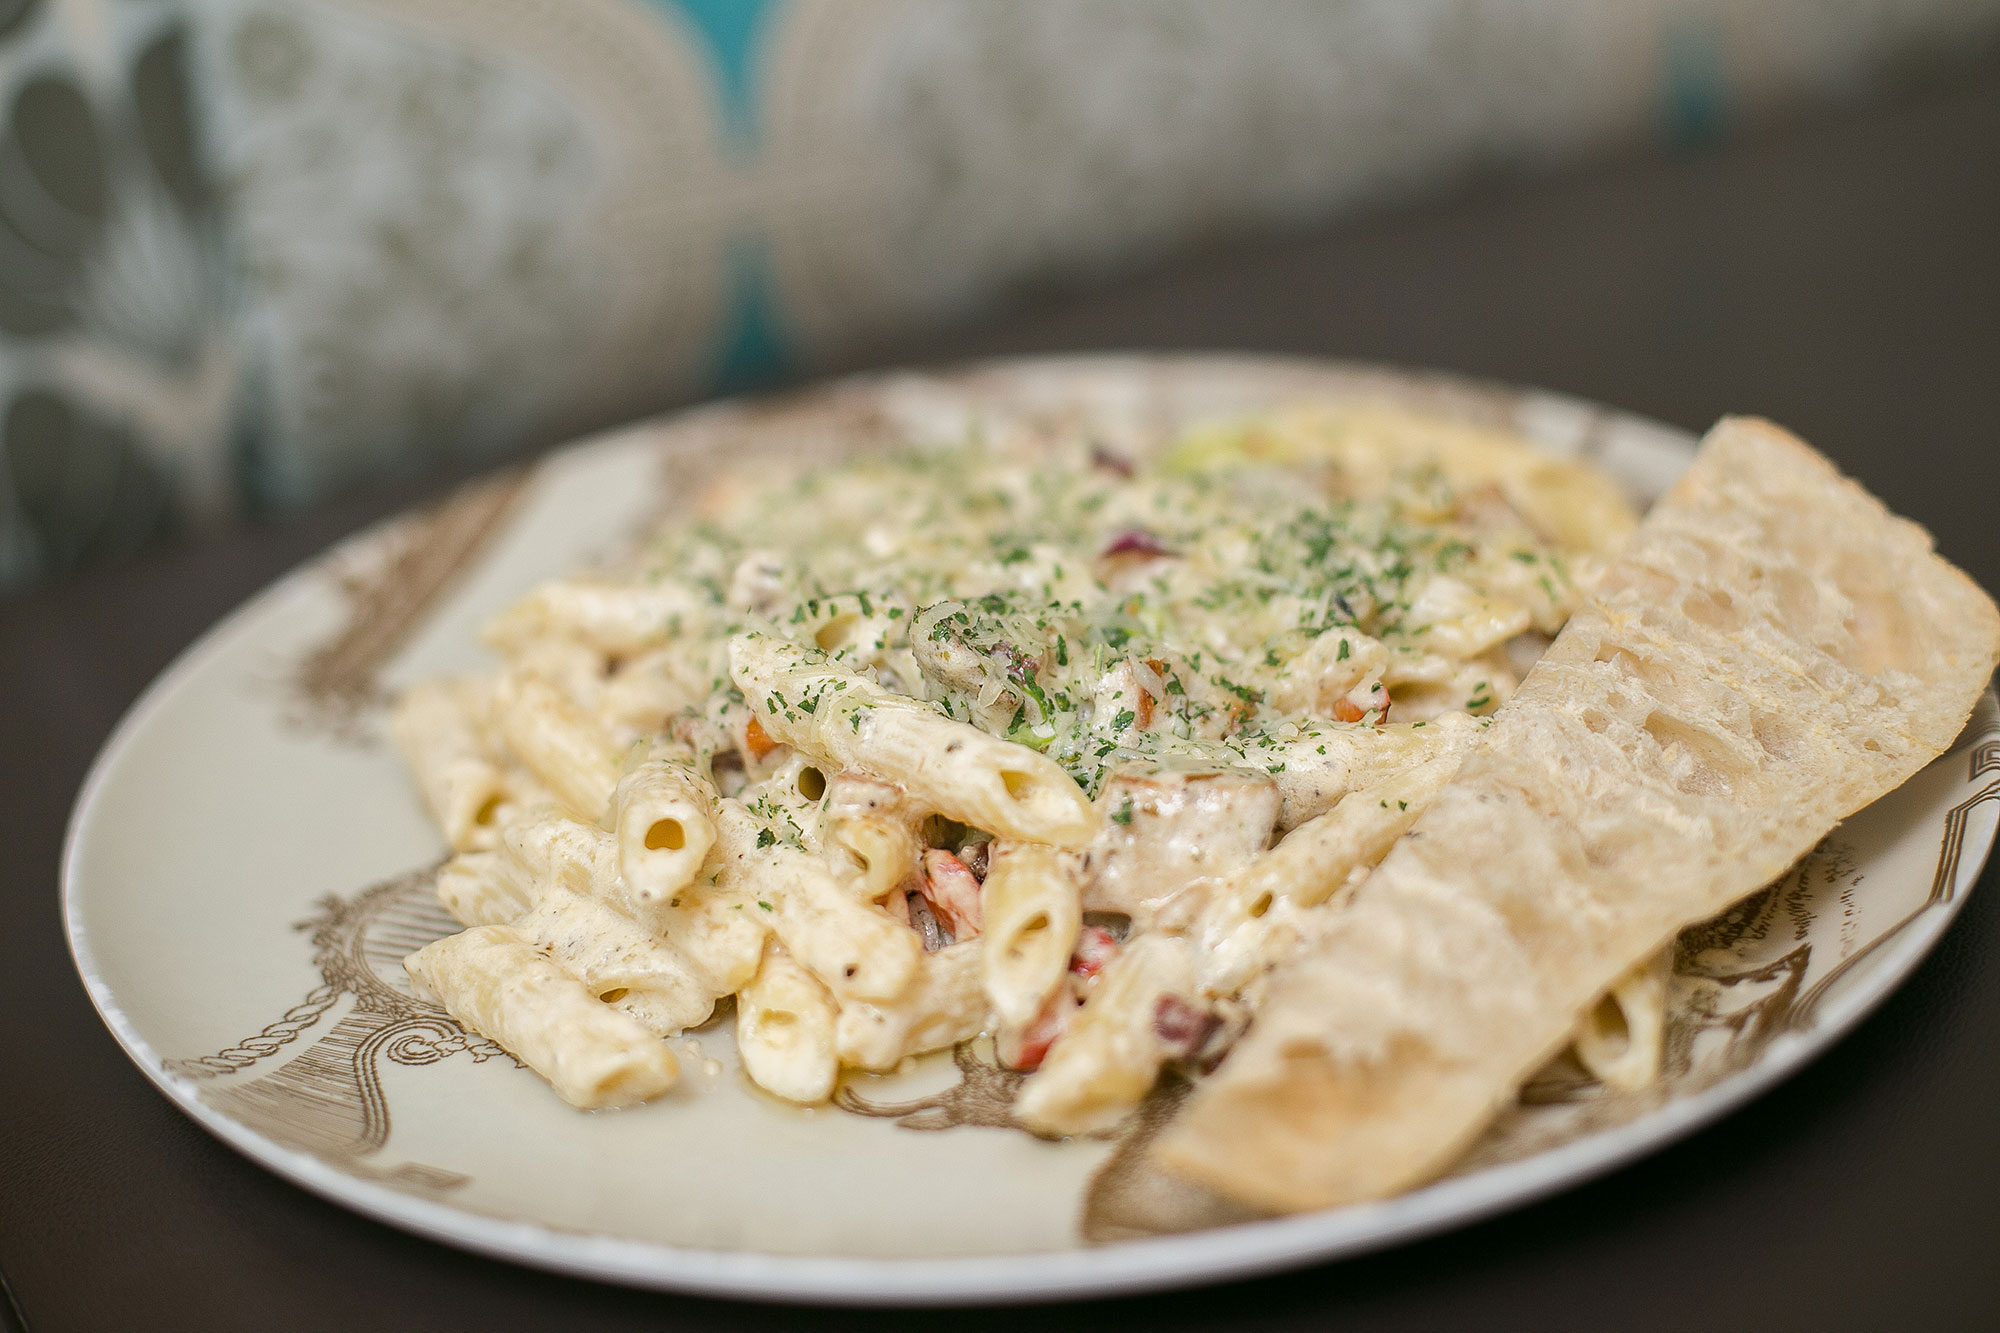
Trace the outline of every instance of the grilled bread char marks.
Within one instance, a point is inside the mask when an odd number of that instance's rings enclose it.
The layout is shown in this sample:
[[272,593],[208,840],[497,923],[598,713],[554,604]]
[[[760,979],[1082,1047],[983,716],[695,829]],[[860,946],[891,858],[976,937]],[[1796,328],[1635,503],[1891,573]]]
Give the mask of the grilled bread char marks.
[[2000,612],[1969,578],[1933,553],[1927,532],[1895,516],[1801,441],[1759,419],[1722,420],[1687,473],[1647,517],[1624,555],[1504,708],[1457,778],[1368,880],[1317,947],[1278,973],[1254,1028],[1214,1078],[1198,1090],[1155,1149],[1167,1167],[1234,1199],[1290,1212],[1391,1195],[1439,1174],[1572,1032],[1580,1014],[1640,958],[1779,875],[1841,819],[1900,785],[1953,741],[2000,658]]

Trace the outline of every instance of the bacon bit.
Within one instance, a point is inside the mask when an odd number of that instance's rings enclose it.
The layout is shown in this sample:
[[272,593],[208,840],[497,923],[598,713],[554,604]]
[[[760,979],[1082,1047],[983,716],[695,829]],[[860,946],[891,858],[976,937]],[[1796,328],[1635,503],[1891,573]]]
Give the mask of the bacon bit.
[[1004,1064],[1018,1071],[1032,1071],[1039,1068],[1052,1046],[1065,1033],[1069,1016],[1075,1009],[1076,1003],[1067,986],[1059,987],[1036,1017],[1020,1033],[1009,1038],[1004,1034],[998,1052]]
[[745,728],[744,747],[753,761],[760,761],[771,752],[779,747],[779,743],[771,739],[762,727],[758,718],[752,715]]
[[1115,934],[1101,926],[1087,925],[1080,930],[1077,943],[1068,970],[1080,978],[1087,980],[1093,977],[1117,955],[1121,946]]
[[1153,719],[1155,704],[1150,693],[1142,688],[1137,691],[1137,702],[1135,713],[1137,727],[1141,730],[1148,729]]
[[1113,473],[1122,478],[1130,478],[1134,473],[1134,466],[1132,462],[1102,445],[1093,443],[1090,453],[1090,461],[1093,466]]
[[956,855],[942,849],[934,848],[924,852],[920,888],[923,897],[938,918],[959,942],[978,937],[983,927],[983,914],[980,895],[981,883]]
[[1126,529],[1117,534],[1101,553],[1101,559],[1125,555],[1138,555],[1147,558],[1170,556],[1177,554],[1156,536],[1142,529]]
[[1218,1018],[1208,1011],[1196,1008],[1175,995],[1161,995],[1156,1005],[1153,1024],[1155,1033],[1162,1043],[1168,1060],[1186,1060],[1198,1050],[1219,1024]]
[[1245,700],[1237,699],[1227,704],[1224,710],[1230,720],[1225,730],[1225,734],[1234,734],[1249,723],[1253,719],[1256,709],[1254,705]]
[[[1391,702],[1388,690],[1378,682],[1374,682],[1366,692],[1352,691],[1335,702],[1333,712],[1335,720],[1345,723],[1358,723],[1366,719],[1371,713],[1375,715],[1375,726],[1387,720]],[[1362,701],[1357,702],[1354,696],[1358,693],[1363,693]]]
[[1250,1015],[1247,1008],[1234,1002],[1222,1001],[1214,1015],[1214,1022],[1201,1044],[1186,1061],[1187,1066],[1202,1074],[1212,1073],[1224,1060],[1250,1026]]

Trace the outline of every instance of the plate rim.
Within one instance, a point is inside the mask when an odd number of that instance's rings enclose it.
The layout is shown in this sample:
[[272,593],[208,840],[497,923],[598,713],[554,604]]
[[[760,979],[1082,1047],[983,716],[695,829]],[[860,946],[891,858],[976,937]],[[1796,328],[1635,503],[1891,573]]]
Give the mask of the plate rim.
[[[1592,1180],[1688,1137],[1797,1073],[1838,1043],[1901,986],[1957,918],[1989,861],[1996,836],[1961,851],[1957,876],[1967,887],[1907,921],[1885,945],[1867,983],[1830,997],[1810,1030],[1779,1034],[1753,1065],[1614,1128],[1384,1200],[1185,1233],[997,1254],[930,1258],[879,1258],[704,1249],[493,1217],[351,1176],[298,1149],[279,1144],[202,1102],[193,1082],[173,1075],[128,1017],[98,967],[81,917],[79,865],[101,791],[134,741],[214,657],[346,554],[376,541],[419,505],[372,522],[302,561],[252,594],[182,648],[121,716],[94,758],[72,806],[60,856],[60,898],[66,944],[90,1002],[126,1056],[177,1109],[250,1161],[325,1200],[428,1240],[560,1274],[658,1290],[749,1300],[887,1307],[1036,1303],[1180,1288],[1349,1258],[1480,1221]],[[679,423],[759,402],[830,394],[900,379],[1180,365],[1353,373],[1551,402],[1629,421],[1693,442],[1693,433],[1641,414],[1539,387],[1388,363],[1223,351],[1022,356],[848,374],[773,394],[716,400],[583,437],[551,451],[538,462],[618,448],[668,422]],[[1956,744],[1932,763],[1965,751]]]

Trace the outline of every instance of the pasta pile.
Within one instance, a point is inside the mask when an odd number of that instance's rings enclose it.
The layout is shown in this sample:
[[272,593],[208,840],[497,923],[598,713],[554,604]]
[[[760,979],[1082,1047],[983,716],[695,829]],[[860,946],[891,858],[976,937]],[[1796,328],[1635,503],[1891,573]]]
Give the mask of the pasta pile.
[[[1252,1021],[1267,971],[1310,941],[1438,791],[1633,526],[1633,514],[1605,479],[1504,436],[1393,412],[1299,410],[1193,431],[1147,458],[1114,454],[1079,430],[917,447],[775,477],[727,476],[620,574],[573,577],[540,586],[486,628],[497,671],[414,687],[398,703],[395,734],[455,855],[438,873],[438,897],[467,928],[406,960],[419,988],[532,1067],[576,1107],[625,1105],[659,1095],[679,1076],[667,1037],[704,1024],[732,996],[742,1068],[760,1088],[800,1104],[827,1100],[846,1070],[891,1071],[911,1056],[988,1034],[1023,1081],[1016,1119],[1047,1136],[1101,1130],[1131,1110],[1169,1065],[1199,1076]],[[1578,1054],[1607,1079],[1644,1081],[1658,1057],[1644,1014],[1659,974],[1643,968],[1587,1026]]]

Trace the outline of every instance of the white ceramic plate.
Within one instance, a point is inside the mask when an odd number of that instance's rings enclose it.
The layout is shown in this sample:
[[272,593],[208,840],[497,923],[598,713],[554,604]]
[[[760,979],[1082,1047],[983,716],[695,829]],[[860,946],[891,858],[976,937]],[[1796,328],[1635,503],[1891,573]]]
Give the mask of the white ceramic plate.
[[211,1132],[274,1172],[363,1213],[441,1240],[531,1264],[635,1284],[746,1296],[879,1303],[1032,1299],[1179,1285],[1359,1252],[1521,1204],[1667,1143],[1773,1084],[1830,1044],[1895,987],[1938,938],[1979,873],[2000,808],[2000,723],[1990,693],[1961,742],[1904,787],[1848,822],[1780,883],[1682,938],[1674,981],[1668,1078],[1645,1096],[1616,1096],[1553,1065],[1448,1179],[1386,1202],[1273,1221],[1234,1220],[1146,1169],[1137,1150],[1168,1108],[1156,1100],[1114,1137],[1049,1145],[1006,1127],[1010,1077],[970,1047],[898,1078],[853,1084],[838,1106],[806,1112],[754,1094],[736,1070],[727,1030],[697,1034],[686,1088],[642,1109],[585,1115],[563,1106],[532,1073],[408,993],[399,958],[453,926],[428,897],[427,870],[443,852],[381,730],[382,699],[408,680],[476,665],[475,626],[535,580],[610,555],[715,458],[867,446],[911,434],[1082,420],[1111,440],[1297,400],[1389,399],[1472,421],[1512,425],[1556,453],[1590,456],[1649,500],[1686,464],[1693,442],[1681,432],[1552,395],[1350,367],[1238,357],[1062,359],[846,382],[775,403],[724,405],[612,434],[360,536],[281,581],[210,632],[149,689],[100,756],[74,814],[65,863],[65,910],[75,960],[98,1009],[129,1055],[168,1097]]

